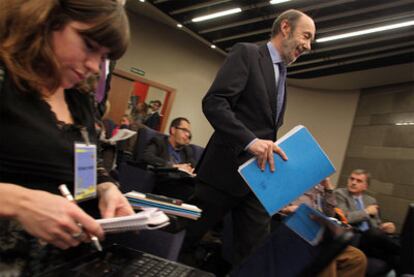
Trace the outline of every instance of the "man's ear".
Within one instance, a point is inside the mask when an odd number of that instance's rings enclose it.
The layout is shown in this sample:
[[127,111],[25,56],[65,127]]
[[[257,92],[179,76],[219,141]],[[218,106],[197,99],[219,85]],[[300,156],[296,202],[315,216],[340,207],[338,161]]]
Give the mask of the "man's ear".
[[176,130],[175,127],[171,127],[169,131],[170,136],[171,135],[174,135]]
[[282,21],[280,25],[281,32],[283,36],[284,37],[288,37],[291,31],[291,27],[287,19],[286,19]]

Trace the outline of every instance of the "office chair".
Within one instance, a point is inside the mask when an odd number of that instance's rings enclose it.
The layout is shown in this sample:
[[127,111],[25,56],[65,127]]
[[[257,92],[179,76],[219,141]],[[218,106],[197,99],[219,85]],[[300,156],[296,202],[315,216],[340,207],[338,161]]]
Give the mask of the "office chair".
[[139,129],[138,131],[136,143],[133,154],[133,160],[139,162],[142,157],[146,147],[149,142],[153,137],[158,136],[166,136],[166,135],[150,128],[149,128],[145,126],[144,127]]
[[205,148],[201,146],[194,144],[190,144],[190,146],[192,149],[192,150],[196,164],[197,166],[197,164],[201,158]]
[[237,267],[229,275],[233,277],[256,276],[266,277],[315,276],[320,272],[341,252],[349,245],[353,237],[352,232],[340,229],[334,225],[330,226],[336,230],[332,232],[327,228],[324,239],[318,245],[313,246],[301,238],[284,224],[280,224],[264,242],[257,248]]

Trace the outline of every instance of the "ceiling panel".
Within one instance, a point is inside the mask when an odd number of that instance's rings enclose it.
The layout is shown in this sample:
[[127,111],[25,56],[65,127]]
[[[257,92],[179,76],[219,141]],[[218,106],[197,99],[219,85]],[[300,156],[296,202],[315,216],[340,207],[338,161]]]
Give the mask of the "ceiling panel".
[[[414,0],[327,0],[323,1],[313,0],[294,0],[273,6],[269,1],[257,0],[146,0],[152,5],[199,36],[227,53],[235,43],[241,42],[264,43],[268,40],[272,23],[279,14],[287,9],[294,8],[306,12],[314,19],[317,27],[317,38],[391,24],[414,20]],[[289,77],[303,79],[394,65],[414,62],[414,28],[411,26],[362,36],[322,43],[313,43],[311,52],[300,57],[289,69]],[[194,17],[225,10],[236,7],[242,8],[242,12],[236,14],[201,22],[191,22]]]

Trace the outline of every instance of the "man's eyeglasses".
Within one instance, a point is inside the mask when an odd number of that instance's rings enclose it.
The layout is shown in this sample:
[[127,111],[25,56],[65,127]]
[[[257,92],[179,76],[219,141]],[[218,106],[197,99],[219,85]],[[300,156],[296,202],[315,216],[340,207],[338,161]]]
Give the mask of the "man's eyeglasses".
[[191,131],[185,128],[180,127],[176,127],[174,128],[182,131],[186,133],[189,137],[191,140],[192,133],[191,135]]

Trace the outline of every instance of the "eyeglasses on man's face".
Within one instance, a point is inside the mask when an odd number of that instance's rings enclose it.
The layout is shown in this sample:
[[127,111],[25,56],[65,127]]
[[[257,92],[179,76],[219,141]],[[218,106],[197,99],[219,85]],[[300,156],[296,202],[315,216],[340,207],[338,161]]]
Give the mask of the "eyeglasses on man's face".
[[184,132],[190,137],[191,137],[191,131],[189,129],[180,127],[176,127],[174,128],[180,130]]

